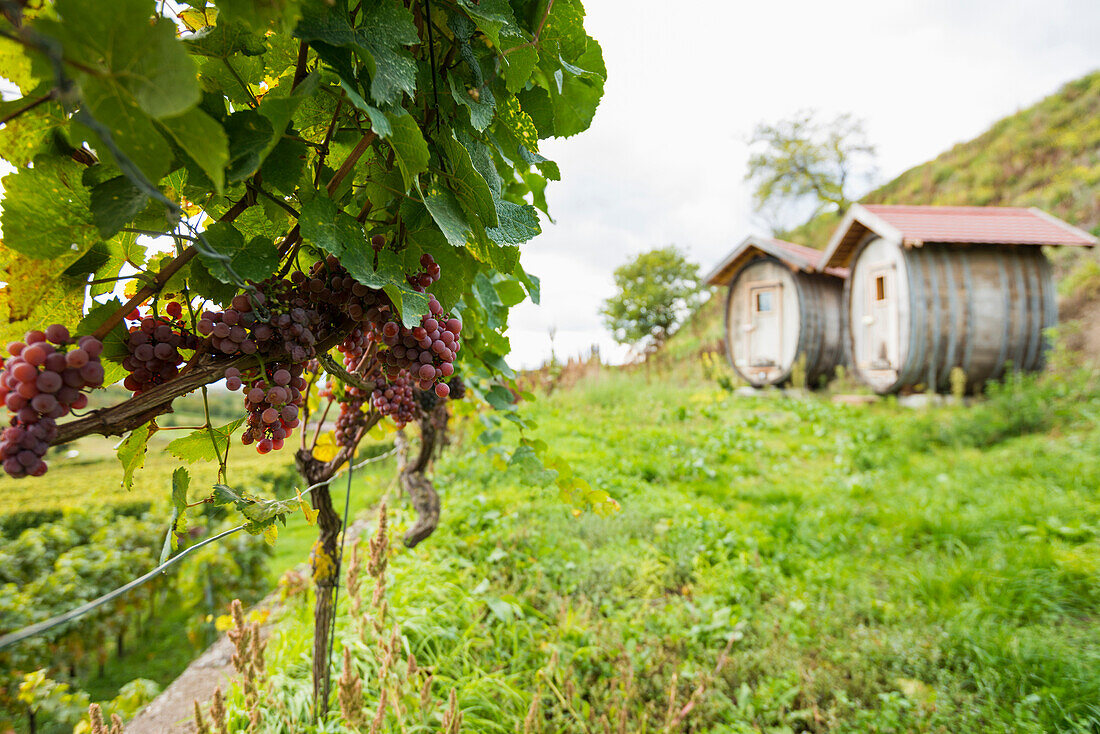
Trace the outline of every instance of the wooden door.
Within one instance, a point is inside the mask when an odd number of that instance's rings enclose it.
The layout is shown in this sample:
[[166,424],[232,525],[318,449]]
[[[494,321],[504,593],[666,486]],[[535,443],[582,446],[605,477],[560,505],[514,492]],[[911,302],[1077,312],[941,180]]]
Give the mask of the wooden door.
[[780,282],[771,282],[751,286],[749,290],[749,307],[750,327],[747,331],[747,354],[749,371],[755,374],[764,373],[765,377],[780,369],[782,341],[782,288]]
[[867,290],[868,298],[868,307],[865,318],[866,336],[862,361],[870,370],[897,370],[899,366],[899,342],[898,297],[896,280],[897,270],[893,264],[871,268],[868,272]]

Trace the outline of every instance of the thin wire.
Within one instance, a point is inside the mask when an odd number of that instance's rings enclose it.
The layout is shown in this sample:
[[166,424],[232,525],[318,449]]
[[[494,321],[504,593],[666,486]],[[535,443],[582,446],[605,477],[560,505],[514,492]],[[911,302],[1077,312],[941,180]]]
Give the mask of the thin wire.
[[[0,652],[29,638],[40,635],[58,626],[75,620],[150,580],[160,573],[165,571],[199,548],[245,529],[248,524],[242,524],[198,543],[186,549],[142,576],[106,594],[69,611],[0,637]],[[383,460],[395,454],[397,450],[397,446],[381,455],[367,459],[349,468],[349,473],[368,464]],[[301,494],[304,497],[320,487],[327,486],[334,478],[310,486]]]
[[335,581],[332,606],[333,611],[329,633],[329,645],[324,686],[323,707],[323,715],[327,717],[331,684],[334,644],[337,616],[336,612],[338,604],[342,563],[347,532],[352,480],[353,466],[348,472],[342,530],[338,555],[335,566]]

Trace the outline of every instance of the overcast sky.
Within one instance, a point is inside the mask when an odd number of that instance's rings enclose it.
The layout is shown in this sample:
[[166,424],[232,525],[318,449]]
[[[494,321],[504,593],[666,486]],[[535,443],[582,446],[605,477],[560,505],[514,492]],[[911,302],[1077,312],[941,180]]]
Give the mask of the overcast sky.
[[742,181],[747,157],[745,141],[757,121],[775,121],[804,108],[816,108],[827,116],[849,112],[862,119],[877,150],[880,183],[987,129],[995,121],[1035,102],[1069,81],[1100,67],[1100,2],[1096,0],[909,0],[745,2],[741,0],[586,0],[588,30],[602,45],[608,71],[605,95],[591,130],[571,139],[545,142],[540,152],[560,163],[563,180],[548,186],[548,204],[556,225],[543,220],[543,234],[523,247],[524,268],[542,278],[542,306],[520,305],[511,316],[512,365],[534,367],[550,356],[549,328],[556,327],[555,352],[562,359],[599,343],[605,360],[618,361],[626,354],[603,329],[598,311],[602,301],[613,294],[612,270],[635,253],[673,242],[707,271],[748,233],[766,233],[751,211],[748,186]]

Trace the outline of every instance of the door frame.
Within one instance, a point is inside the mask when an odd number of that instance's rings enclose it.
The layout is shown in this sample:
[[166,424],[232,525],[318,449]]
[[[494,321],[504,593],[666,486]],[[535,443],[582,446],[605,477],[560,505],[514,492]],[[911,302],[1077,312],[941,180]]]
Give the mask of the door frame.
[[[868,266],[866,286],[867,300],[867,314],[873,319],[872,323],[867,325],[869,333],[865,333],[866,355],[866,369],[870,372],[896,372],[900,367],[900,320],[897,287],[897,262],[886,261]],[[888,358],[891,362],[890,367],[874,367],[877,356],[874,352],[875,344],[875,323],[881,316],[887,319],[892,319],[888,334],[893,343],[888,345]],[[879,298],[879,281],[881,277],[883,286],[882,291],[883,298]],[[891,359],[889,350],[894,352]]]
[[[782,369],[783,304],[782,293],[783,281],[779,279],[747,281],[747,313],[751,329],[745,331],[745,339],[746,369],[770,372]],[[752,342],[753,332],[756,327],[755,318],[758,313],[773,313],[776,321],[776,338],[777,352],[774,365],[767,367],[753,365],[752,350]],[[758,302],[755,296],[759,291],[769,291],[774,293],[772,307],[768,312],[762,312],[757,309]]]

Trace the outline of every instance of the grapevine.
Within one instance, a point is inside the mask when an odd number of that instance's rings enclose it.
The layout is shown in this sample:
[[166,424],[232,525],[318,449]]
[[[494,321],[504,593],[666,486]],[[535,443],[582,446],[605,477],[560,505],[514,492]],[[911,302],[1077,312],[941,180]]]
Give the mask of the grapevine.
[[[341,522],[326,485],[347,462],[366,429],[384,418],[403,426],[422,413],[418,399],[457,399],[466,391],[455,370],[482,396],[514,376],[506,362],[508,309],[526,298],[538,301],[539,282],[520,265],[520,247],[539,234],[547,181],[561,177],[556,165],[540,153],[541,140],[574,136],[589,127],[602,96],[605,71],[600,45],[585,32],[580,0],[420,3],[236,2],[201,0],[174,8],[147,0],[45,0],[39,3],[0,2],[0,39],[5,78],[18,90],[0,108],[0,154],[4,159],[0,293],[0,343],[12,342],[0,375],[0,394],[11,415],[0,437],[0,459],[11,476],[41,476],[48,449],[91,434],[125,437],[128,456],[140,456],[159,416],[172,410],[175,399],[220,381],[243,396],[241,440],[262,452],[277,450],[294,433],[302,439],[294,458],[319,513],[319,557],[335,558]],[[325,412],[310,413],[322,384],[340,404],[338,453],[324,461],[315,451]],[[88,412],[88,391],[121,381],[129,395]],[[200,441],[226,469],[218,432],[207,414]],[[316,629],[322,634],[333,589],[318,576]],[[259,533],[279,520],[273,515],[248,526]],[[186,504],[173,492],[175,511],[186,513]]]

